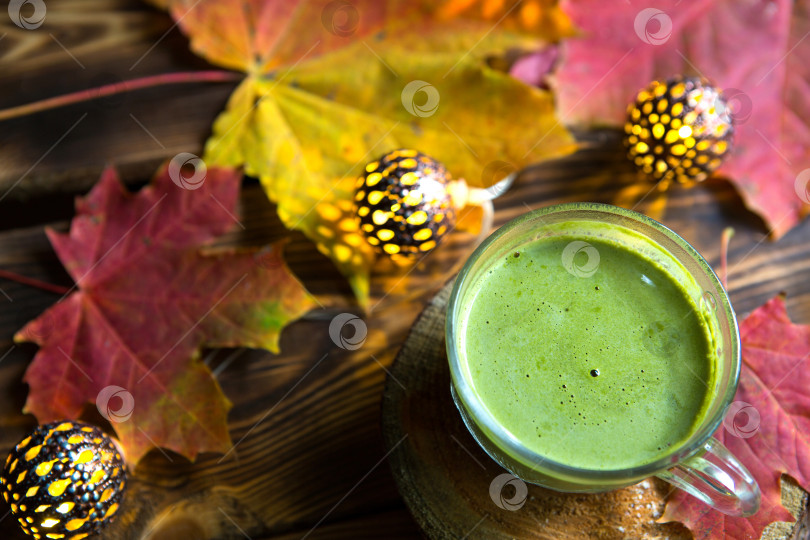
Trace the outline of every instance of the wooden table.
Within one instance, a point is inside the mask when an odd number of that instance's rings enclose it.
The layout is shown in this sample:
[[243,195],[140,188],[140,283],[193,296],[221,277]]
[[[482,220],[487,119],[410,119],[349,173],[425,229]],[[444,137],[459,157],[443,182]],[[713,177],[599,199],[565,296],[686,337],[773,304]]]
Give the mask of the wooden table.
[[[245,227],[222,241],[256,246],[289,236],[286,253],[290,266],[325,306],[288,327],[283,334],[280,355],[244,350],[211,351],[206,358],[234,406],[228,421],[238,450],[219,464],[220,456],[204,455],[193,464],[176,455],[154,450],[137,467],[126,505],[109,538],[413,538],[420,533],[397,493],[386,461],[380,431],[380,398],[388,366],[424,304],[452,274],[472,245],[470,235],[459,234],[408,275],[379,272],[374,280],[367,343],[354,353],[337,348],[328,338],[328,323],[336,313],[360,310],[353,304],[348,286],[332,266],[301,234],[285,231],[256,182],[246,181],[239,207]],[[159,163],[183,151],[199,154],[215,115],[222,109],[234,83],[167,86],[67,107],[0,124],[0,268],[58,284],[72,284],[44,237],[43,225],[65,229],[72,214],[72,197],[87,190],[107,162],[115,163],[131,186],[147,182]],[[64,0],[48,4],[47,23],[35,31],[23,32],[4,20],[0,36],[0,109],[104,83],[171,71],[205,69],[207,64],[190,53],[185,40],[166,14],[134,0]],[[792,319],[810,324],[810,223],[805,222],[776,243],[769,240],[762,221],[748,211],[729,183],[715,179],[692,189],[673,188],[662,221],[687,239],[717,268],[722,230],[729,225],[737,231],[729,252],[729,289],[738,315],[744,315],[779,292],[786,292]],[[602,132],[583,135],[584,149],[571,157],[527,169],[510,192],[496,203],[496,226],[532,208],[561,202],[589,200],[614,203],[638,179],[624,158],[617,132]],[[32,345],[12,345],[12,334],[59,297],[9,281],[0,281],[0,449],[4,453],[36,423],[32,417],[20,414],[27,391],[21,376],[37,349]],[[0,538],[23,538],[8,515],[0,521]],[[635,208],[649,210],[653,195]],[[0,518],[9,510],[0,502]]]

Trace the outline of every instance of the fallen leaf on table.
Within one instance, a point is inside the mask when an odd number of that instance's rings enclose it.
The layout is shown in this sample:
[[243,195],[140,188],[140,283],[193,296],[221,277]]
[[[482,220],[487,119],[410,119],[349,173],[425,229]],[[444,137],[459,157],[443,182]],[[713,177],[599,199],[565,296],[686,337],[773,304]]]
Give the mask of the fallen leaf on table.
[[[358,229],[353,213],[353,184],[367,162],[397,147],[414,147],[444,162],[454,176],[466,178],[471,185],[490,185],[500,179],[485,177],[494,161],[507,161],[512,169],[573,151],[575,141],[555,120],[552,96],[486,66],[483,56],[516,47],[537,47],[543,36],[528,36],[523,32],[493,31],[493,22],[476,17],[447,20],[432,19],[421,3],[375,2],[351,4],[358,14],[358,27],[335,40],[330,27],[308,20],[309,28],[296,32],[302,22],[292,6],[327,9],[322,2],[278,2],[204,0],[192,10],[184,0],[171,4],[171,12],[191,41],[194,50],[212,62],[250,74],[233,93],[224,112],[216,120],[203,157],[207,164],[243,168],[247,174],[258,177],[286,227],[304,231],[347,277],[361,305],[368,304],[369,276],[375,253]],[[383,27],[386,31],[368,35],[371,27]]]
[[749,208],[762,216],[776,238],[795,226],[807,209],[809,175],[805,182],[795,180],[800,172],[810,166],[810,102],[806,99],[810,86],[810,39],[805,39],[810,31],[810,0],[776,0],[772,2],[741,2],[734,0],[711,0],[610,3],[597,0],[568,0],[561,5],[581,30],[581,37],[566,40],[562,47],[562,60],[554,78],[560,119],[569,126],[622,125],[627,106],[639,91],[655,79],[665,79],[679,74],[702,75],[726,91],[734,111],[736,129],[733,153],[719,171],[736,184]]
[[165,447],[193,459],[200,451],[226,452],[231,446],[226,417],[231,405],[207,367],[199,359],[200,347],[261,347],[277,352],[279,335],[285,325],[314,306],[311,298],[283,264],[279,245],[263,251],[201,249],[206,242],[234,227],[241,174],[233,170],[209,168],[203,184],[194,190],[177,187],[164,167],[151,184],[133,195],[126,192],[113,169],[106,170],[89,195],[76,201],[76,214],[68,233],[46,231],[55,251],[76,284],[75,290],[17,333],[15,341],[33,341],[41,346],[24,377],[30,388],[24,411],[34,414],[40,423],[62,418],[78,418],[86,403],[96,403],[115,429],[130,462],[136,462],[153,446]]
[[780,477],[783,473],[789,475],[805,490],[810,490],[810,380],[810,326],[793,324],[788,317],[783,297],[778,296],[753,312],[740,325],[743,363],[737,394],[724,423],[714,435],[747,467],[757,481],[762,493],[762,504],[758,513],[748,518],[733,518],[716,511],[681,491],[675,491],[660,521],[681,521],[689,527],[697,540],[710,539],[759,539],[766,526],[775,521],[793,522],[794,518],[781,504]]
[[412,0],[354,0],[350,2],[337,0],[161,0],[158,5],[169,10],[180,27],[190,38],[192,50],[212,63],[247,73],[266,73],[281,66],[292,65],[306,58],[312,58],[346,45],[380,30],[389,20],[403,17],[414,11]]
[[[275,69],[291,66],[366,39],[370,47],[380,40],[391,39],[397,40],[409,33],[413,45],[427,51],[435,50],[437,33],[454,36],[454,46],[458,53],[479,55],[514,46],[528,46],[542,42],[552,42],[572,33],[572,23],[555,0],[510,1],[510,6],[477,9],[470,0],[447,0],[443,3],[429,0],[255,0],[149,0],[154,4],[169,11],[190,40],[192,50],[212,63],[247,73],[266,74]],[[522,41],[515,41],[517,33],[523,35]]]
[[574,28],[569,18],[560,8],[558,0],[447,0],[439,7],[438,14],[439,18],[453,18],[460,15],[477,16],[497,24],[511,23],[524,29],[542,35],[549,41],[556,41],[561,38],[568,37],[574,33]]
[[[375,55],[360,45],[302,65],[286,73],[287,86],[262,78],[250,78],[235,92],[224,113],[217,119],[204,155],[207,162],[229,166],[244,165],[247,173],[260,178],[271,200],[277,202],[279,215],[287,227],[303,229],[349,278],[361,303],[368,295],[368,273],[375,255],[355,223],[352,202],[355,179],[364,165],[388,149],[403,147],[422,149],[442,161],[454,175],[480,185],[485,164],[503,159],[517,166],[570,151],[574,146],[566,131],[555,123],[550,95],[514,81],[510,76],[463,60],[445,80],[441,77],[451,65],[442,58],[416,60],[406,51],[378,49],[377,55],[396,68],[398,77],[389,72]],[[436,96],[447,96],[432,115],[424,118],[408,113],[401,100],[403,81],[434,80]],[[498,99],[486,99],[482,92],[498,95]],[[540,145],[534,146],[544,134],[548,135]]]

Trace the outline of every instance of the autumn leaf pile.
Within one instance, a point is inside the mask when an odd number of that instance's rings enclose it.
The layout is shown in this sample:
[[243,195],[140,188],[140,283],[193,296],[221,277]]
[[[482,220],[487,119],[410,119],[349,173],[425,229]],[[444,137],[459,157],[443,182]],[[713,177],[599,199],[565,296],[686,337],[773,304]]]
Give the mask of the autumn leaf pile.
[[[506,163],[514,169],[575,151],[576,144],[566,127],[619,126],[632,96],[652,79],[681,74],[704,75],[737,98],[735,151],[721,170],[739,189],[749,208],[761,215],[776,238],[797,224],[807,208],[808,192],[796,180],[810,161],[810,66],[810,1],[747,2],[711,0],[614,3],[597,0],[449,0],[442,2],[399,0],[152,0],[172,16],[194,52],[216,66],[245,74],[212,126],[202,157],[209,168],[204,184],[195,190],[178,189],[164,166],[151,185],[135,194],[125,192],[111,168],[78,205],[69,233],[48,232],[53,248],[75,282],[74,291],[20,331],[16,340],[37,342],[41,347],[25,376],[30,388],[26,409],[43,422],[62,417],[74,418],[108,386],[126,388],[137,405],[126,422],[112,422],[130,460],[136,462],[154,445],[194,458],[199,452],[226,452],[231,444],[226,422],[230,404],[199,355],[200,347],[248,346],[277,351],[280,329],[313,307],[313,300],[284,266],[278,245],[259,251],[213,250],[210,242],[236,224],[236,202],[242,174],[258,178],[286,227],[302,231],[345,274],[361,306],[368,303],[370,275],[375,256],[353,216],[353,185],[366,163],[388,150],[409,146],[429,153],[472,186],[491,186],[493,164]],[[805,395],[810,385],[810,327],[791,324],[779,297],[753,313],[742,325],[744,367],[738,396],[762,414],[762,429],[750,439],[716,434],[749,467],[763,489],[763,509],[753,518],[726,518],[679,491],[663,518],[685,522],[699,538],[757,538],[771,521],[792,519],[780,503],[779,478],[784,472],[810,490],[810,406]],[[492,60],[516,51],[527,53],[509,73]],[[638,15],[646,9],[665,16],[671,26],[652,28]]]
[[[303,231],[349,280],[361,305],[368,301],[369,273],[375,257],[354,219],[352,201],[354,183],[365,164],[386,151],[401,147],[424,149],[447,166],[454,176],[466,179],[471,185],[490,184],[499,179],[483,178],[489,164],[504,160],[516,168],[547,158],[560,156],[575,149],[572,138],[556,120],[551,93],[526,85],[486,64],[482,58],[514,48],[536,47],[566,30],[567,18],[554,7],[539,24],[546,35],[533,33],[516,23],[496,33],[478,10],[470,10],[470,17],[457,18],[447,5],[442,13],[432,13],[426,2],[366,0],[345,4],[319,0],[241,2],[245,9],[234,9],[229,1],[168,1],[168,9],[189,38],[192,49],[212,63],[247,74],[212,127],[203,158],[211,166],[242,167],[246,174],[259,178],[285,226]],[[416,88],[428,88],[439,101],[435,111],[421,110]],[[330,7],[340,5],[347,12],[344,32],[332,27]],[[312,14],[322,14],[328,20],[312,22]]]
[[[48,232],[49,241],[76,284],[66,296],[16,334],[15,340],[35,342],[41,347],[24,378],[31,388],[24,408],[42,422],[60,418],[78,418],[88,403],[95,403],[112,424],[133,464],[156,445],[193,459],[201,452],[227,452],[231,445],[226,416],[231,405],[198,353],[202,347],[258,347],[277,352],[280,329],[313,307],[313,300],[284,265],[278,245],[259,252],[212,249],[210,242],[238,224],[236,201],[243,173],[258,177],[286,227],[303,231],[349,280],[361,305],[367,304],[373,252],[358,228],[353,214],[353,185],[366,162],[395,147],[425,148],[471,185],[489,185],[500,179],[486,177],[493,164],[508,161],[514,168],[575,150],[573,139],[555,119],[552,95],[490,67],[485,59],[513,48],[528,50],[572,32],[568,19],[552,1],[530,2],[520,10],[483,10],[471,3],[423,4],[406,0],[345,2],[329,0],[166,0],[153,2],[173,16],[195,52],[216,65],[245,74],[212,127],[203,158],[208,171],[196,185],[175,185],[180,172],[164,165],[151,185],[134,194],[126,193],[110,168],[87,196],[78,200],[69,233]],[[442,106],[430,112],[403,89],[413,83],[438,95]],[[491,16],[502,17],[503,31],[492,32]],[[546,134],[542,145],[536,141],[539,130]]]

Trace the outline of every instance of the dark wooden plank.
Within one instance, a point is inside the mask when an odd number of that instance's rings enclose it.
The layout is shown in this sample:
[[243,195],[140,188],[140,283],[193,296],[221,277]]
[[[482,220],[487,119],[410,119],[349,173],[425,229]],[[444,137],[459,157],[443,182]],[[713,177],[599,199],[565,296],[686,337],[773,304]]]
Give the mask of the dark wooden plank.
[[382,538],[393,540],[416,538],[421,535],[418,527],[404,507],[399,509],[346,520],[315,529],[296,531],[273,537],[274,540],[298,540],[305,536],[313,540],[338,539],[376,540]]
[[[0,123],[0,198],[22,199],[56,190],[73,191],[87,188],[107,163],[115,163],[131,178],[148,178],[161,162],[181,152],[200,153],[215,115],[221,111],[235,83],[181,84],[141,90],[78,104]],[[0,22],[0,100],[0,108],[15,106],[72,92],[156,74],[215,68],[190,52],[187,41],[167,14],[139,0],[64,0],[48,4],[45,22],[39,29],[27,31],[14,26],[6,16]]]

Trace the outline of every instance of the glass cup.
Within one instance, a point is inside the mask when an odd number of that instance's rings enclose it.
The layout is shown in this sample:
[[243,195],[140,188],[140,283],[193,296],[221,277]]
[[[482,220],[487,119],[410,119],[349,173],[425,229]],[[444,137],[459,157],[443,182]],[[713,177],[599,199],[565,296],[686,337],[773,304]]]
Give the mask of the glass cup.
[[[759,509],[760,495],[758,485],[746,468],[718,441],[711,436],[720,425],[736,391],[741,364],[739,331],[735,315],[726,292],[710,266],[690,244],[665,226],[641,214],[614,206],[594,203],[573,203],[548,207],[528,213],[511,221],[492,234],[469,258],[459,274],[450,297],[446,322],[446,345],[451,374],[451,392],[466,426],[478,443],[495,461],[524,481],[565,492],[603,492],[631,485],[651,476],[656,476],[680,488],[707,504],[728,515],[745,516],[754,514]],[[689,438],[655,461],[620,470],[587,470],[553,461],[530,450],[497,421],[477,395],[461,360],[460,331],[464,308],[473,298],[475,283],[496,261],[535,239],[562,234],[582,238],[610,235],[611,241],[621,243],[648,257],[671,262],[666,269],[685,289],[715,335],[716,355],[714,398],[700,423]]]

